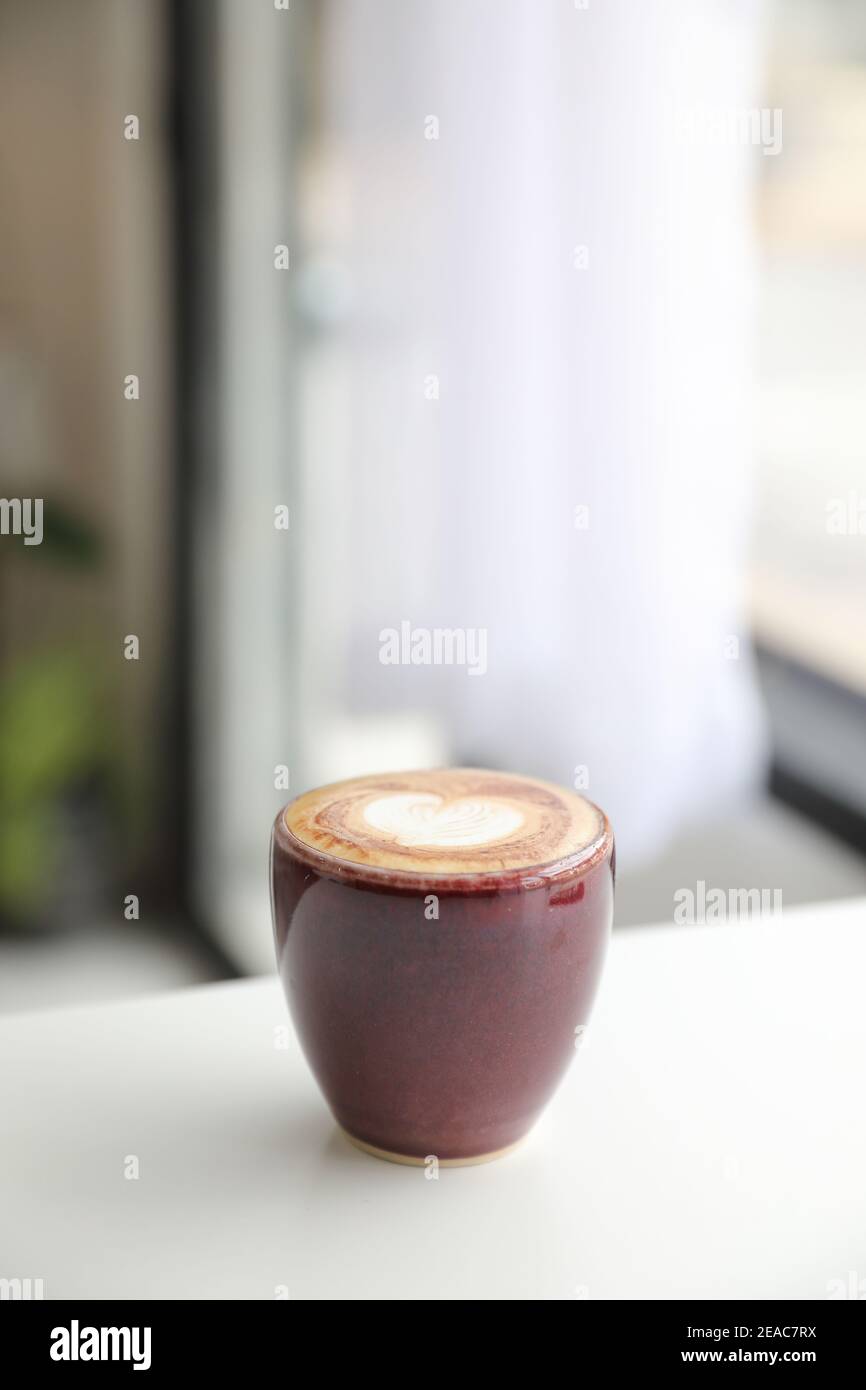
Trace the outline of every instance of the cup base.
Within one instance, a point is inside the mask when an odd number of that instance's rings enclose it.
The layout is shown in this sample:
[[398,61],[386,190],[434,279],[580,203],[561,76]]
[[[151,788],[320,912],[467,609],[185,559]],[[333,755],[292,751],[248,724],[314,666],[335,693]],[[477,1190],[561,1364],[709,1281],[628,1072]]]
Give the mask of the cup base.
[[[382,1160],[401,1165],[422,1167],[426,1166],[428,1159],[426,1158],[389,1151],[370,1144],[356,1137],[339,1125],[339,1130],[352,1145],[365,1153]],[[490,1162],[512,1153],[524,1142],[522,1138],[515,1142],[498,1150],[482,1154],[456,1158],[438,1159],[439,1167],[456,1167],[477,1165]]]

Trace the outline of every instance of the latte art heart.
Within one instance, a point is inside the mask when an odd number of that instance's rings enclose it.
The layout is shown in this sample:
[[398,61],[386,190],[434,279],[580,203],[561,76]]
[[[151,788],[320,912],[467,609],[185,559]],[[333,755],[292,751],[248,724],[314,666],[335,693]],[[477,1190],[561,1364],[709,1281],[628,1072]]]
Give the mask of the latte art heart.
[[448,803],[438,794],[413,792],[396,794],[370,801],[363,810],[364,819],[372,828],[393,836],[397,842],[408,847],[451,847],[485,845],[513,836],[525,824],[525,816],[518,808],[492,799],[466,798]]
[[424,876],[494,874],[559,865],[594,853],[605,841],[605,822],[596,807],[575,793],[536,779],[481,769],[457,768],[417,772],[402,772],[354,778],[304,793],[286,808],[283,823],[296,842],[329,859],[366,869]]

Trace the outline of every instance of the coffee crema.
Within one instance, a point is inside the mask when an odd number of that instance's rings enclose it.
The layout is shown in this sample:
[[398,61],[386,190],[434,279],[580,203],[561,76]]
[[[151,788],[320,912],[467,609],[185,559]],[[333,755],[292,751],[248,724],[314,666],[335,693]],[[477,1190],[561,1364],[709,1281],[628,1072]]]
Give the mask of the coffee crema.
[[296,840],[329,857],[375,868],[432,874],[500,873],[548,866],[588,852],[605,837],[605,821],[596,807],[578,795],[548,783],[526,777],[477,769],[449,769],[372,775],[335,783],[303,794],[285,808],[284,826]]

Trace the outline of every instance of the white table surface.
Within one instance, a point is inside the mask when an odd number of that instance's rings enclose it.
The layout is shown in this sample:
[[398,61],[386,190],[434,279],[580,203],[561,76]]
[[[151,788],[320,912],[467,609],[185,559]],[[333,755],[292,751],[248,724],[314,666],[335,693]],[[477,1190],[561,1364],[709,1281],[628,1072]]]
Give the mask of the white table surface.
[[[21,1015],[0,1022],[0,1277],[43,1278],[46,1298],[274,1298],[277,1289],[292,1298],[826,1298],[832,1280],[866,1279],[866,901],[800,909],[770,924],[636,929],[616,934],[586,1041],[544,1118],[522,1150],[487,1166],[443,1170],[434,1182],[421,1169],[387,1164],[356,1151],[336,1132],[290,1031],[288,1051],[275,1047],[275,1030],[288,1021],[276,979],[207,986],[131,1003]],[[138,1180],[123,1176],[129,1155],[139,1159]]]

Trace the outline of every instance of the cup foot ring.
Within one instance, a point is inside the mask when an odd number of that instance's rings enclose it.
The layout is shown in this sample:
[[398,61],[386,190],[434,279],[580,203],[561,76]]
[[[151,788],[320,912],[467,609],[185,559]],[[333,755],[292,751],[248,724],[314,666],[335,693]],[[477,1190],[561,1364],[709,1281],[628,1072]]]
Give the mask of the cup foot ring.
[[[425,1167],[432,1154],[427,1158],[395,1152],[380,1148],[358,1138],[339,1125],[339,1130],[354,1147],[372,1156],[385,1161],[406,1166]],[[511,1144],[491,1152],[463,1157],[438,1159],[438,1167],[457,1167],[478,1165],[490,1162],[505,1156],[516,1150],[523,1142],[522,1138]]]

